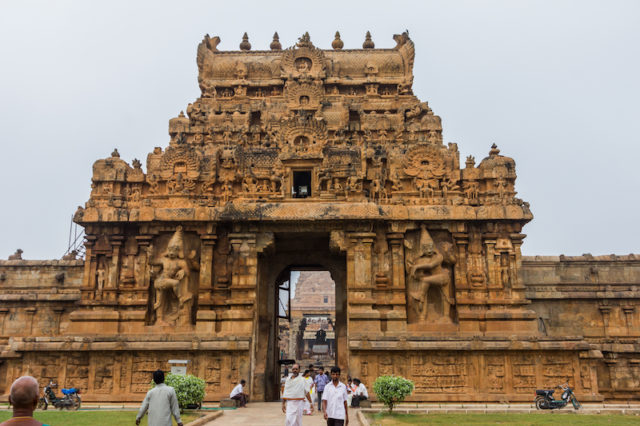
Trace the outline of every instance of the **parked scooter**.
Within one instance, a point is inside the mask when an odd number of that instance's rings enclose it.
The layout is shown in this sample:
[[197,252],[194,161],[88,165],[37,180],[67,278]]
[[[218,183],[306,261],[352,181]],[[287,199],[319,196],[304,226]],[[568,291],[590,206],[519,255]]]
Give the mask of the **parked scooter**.
[[77,410],[80,408],[81,404],[80,390],[76,388],[62,389],[63,397],[58,398],[52,389],[58,385],[51,380],[48,385],[44,389],[44,395],[39,399],[37,408],[47,410],[48,406],[51,405],[60,410],[64,409],[71,410]]
[[560,400],[553,399],[554,390],[536,390],[535,404],[537,409],[557,409],[565,407],[570,402],[571,402],[575,410],[581,409],[581,405],[576,398],[571,388],[570,388],[567,383],[558,386],[563,392]]

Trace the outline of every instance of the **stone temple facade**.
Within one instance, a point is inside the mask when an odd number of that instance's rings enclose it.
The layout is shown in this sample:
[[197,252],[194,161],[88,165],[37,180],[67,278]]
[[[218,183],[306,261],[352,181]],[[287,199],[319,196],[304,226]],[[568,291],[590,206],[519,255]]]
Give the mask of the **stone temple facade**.
[[327,270],[335,282],[335,331],[337,364],[369,385],[381,374],[399,374],[415,381],[414,401],[529,401],[535,389],[570,382],[581,401],[626,400],[640,397],[639,291],[640,259],[635,256],[522,257],[523,226],[533,218],[528,204],[515,196],[516,163],[493,146],[478,164],[472,156],[461,162],[456,144],[443,144],[440,118],[412,93],[414,46],[407,33],[394,36],[395,48],[378,50],[369,36],[361,49],[344,49],[338,33],[331,49],[317,48],[305,33],[296,45],[283,50],[276,35],[269,51],[253,51],[246,36],[238,51],[218,51],[219,38],[206,36],[196,51],[202,95],[169,123],[169,146],[152,148],[143,171],[141,161],[124,162],[117,152],[94,163],[91,194],[74,218],[86,231],[85,260],[37,261],[9,260],[0,262],[0,386],[6,395],[11,380],[25,373],[81,388],[87,401],[139,401],[145,396],[153,369],[167,368],[169,359],[189,360],[188,371],[205,379],[208,402],[226,397],[236,381],[246,377],[253,401],[278,399],[278,290],[291,270]]

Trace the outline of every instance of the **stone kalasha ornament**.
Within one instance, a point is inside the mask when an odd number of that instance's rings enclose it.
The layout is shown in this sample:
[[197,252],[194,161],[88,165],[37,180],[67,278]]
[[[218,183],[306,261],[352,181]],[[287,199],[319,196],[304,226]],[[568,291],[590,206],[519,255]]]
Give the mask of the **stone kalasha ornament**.
[[332,43],[332,48],[335,50],[340,50],[343,48],[344,44],[340,37],[340,33],[337,31],[336,31],[334,40]]
[[239,46],[240,50],[247,51],[248,51],[251,49],[251,45],[249,42],[248,34],[246,32],[243,34],[242,41]]
[[375,46],[374,41],[373,43],[371,35],[369,31],[367,31],[364,43],[363,44],[363,49],[373,49]]
[[273,36],[273,40],[270,45],[270,49],[273,50],[282,50],[282,46],[279,40],[279,37],[277,32],[275,32]]

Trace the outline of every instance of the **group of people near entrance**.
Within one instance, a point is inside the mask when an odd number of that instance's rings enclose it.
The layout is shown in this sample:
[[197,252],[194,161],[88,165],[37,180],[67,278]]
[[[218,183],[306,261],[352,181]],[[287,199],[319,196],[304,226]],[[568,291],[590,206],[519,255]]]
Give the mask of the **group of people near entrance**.
[[285,426],[302,426],[303,414],[307,408],[312,415],[314,409],[312,394],[315,390],[318,400],[318,410],[322,412],[328,426],[341,426],[349,424],[348,411],[349,399],[353,406],[358,406],[359,402],[369,397],[365,387],[356,379],[359,386],[353,387],[353,383],[349,383],[349,387],[340,381],[341,370],[337,366],[330,368],[330,376],[324,373],[324,368],[320,367],[314,378],[310,380],[310,369],[306,370],[301,376],[299,364],[293,364],[290,375],[286,378],[282,395],[282,410],[286,415]]
[[[285,426],[302,426],[303,411],[307,408],[311,415],[315,409],[311,394],[313,389],[318,395],[318,410],[322,412],[328,426],[343,426],[349,424],[348,407],[350,401],[352,407],[359,407],[359,402],[368,398],[366,387],[357,379],[348,378],[348,386],[340,381],[341,370],[337,366],[330,369],[330,378],[324,371],[323,367],[319,368],[313,380],[308,369],[301,376],[299,364],[294,364],[285,382],[282,397],[282,410],[286,415]],[[154,388],[148,392],[136,417],[136,425],[140,424],[142,417],[148,412],[150,426],[171,426],[171,417],[175,418],[178,426],[182,426],[176,393],[173,388],[164,384],[164,374],[162,370],[158,370],[153,373]],[[39,386],[37,380],[30,376],[22,376],[11,385],[9,401],[13,408],[13,418],[1,423],[0,426],[46,426],[32,417],[39,398]],[[231,391],[230,398],[238,401],[240,407],[247,407],[247,394],[244,388],[246,382],[244,379]]]

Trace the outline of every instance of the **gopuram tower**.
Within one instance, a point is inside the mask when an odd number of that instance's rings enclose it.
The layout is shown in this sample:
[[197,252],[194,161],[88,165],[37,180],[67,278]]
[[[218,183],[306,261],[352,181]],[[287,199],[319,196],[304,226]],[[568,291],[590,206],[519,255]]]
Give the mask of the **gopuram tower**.
[[208,402],[225,398],[238,380],[247,379],[252,400],[278,400],[278,306],[292,270],[327,270],[336,284],[335,363],[370,387],[378,375],[401,375],[415,381],[414,401],[530,401],[535,389],[569,381],[581,400],[603,400],[597,385],[603,368],[601,351],[576,330],[547,331],[531,301],[545,297],[541,291],[527,294],[522,268],[523,226],[533,218],[528,204],[515,196],[515,162],[494,145],[479,163],[470,155],[461,166],[457,144],[443,144],[441,119],[412,93],[414,44],[406,33],[393,36],[396,47],[376,50],[369,34],[361,49],[344,49],[338,32],[330,50],[318,49],[305,33],[293,47],[282,49],[276,33],[268,51],[254,51],[245,35],[238,51],[218,51],[219,38],[206,36],[196,50],[201,96],[169,122],[169,146],[153,148],[146,161],[146,173],[140,161],[124,162],[117,150],[94,164],[90,199],[74,216],[86,231],[86,259],[68,265],[76,269],[76,281],[52,285],[37,312],[50,312],[54,327],[9,332],[4,367],[8,381],[26,368],[36,372],[43,382],[51,378],[81,387],[87,400],[140,401],[148,389],[152,370],[167,369],[169,359],[188,360],[188,372],[205,379]]

